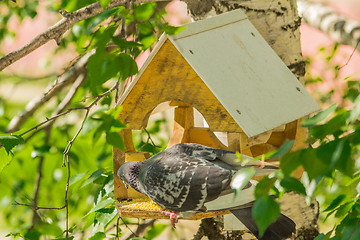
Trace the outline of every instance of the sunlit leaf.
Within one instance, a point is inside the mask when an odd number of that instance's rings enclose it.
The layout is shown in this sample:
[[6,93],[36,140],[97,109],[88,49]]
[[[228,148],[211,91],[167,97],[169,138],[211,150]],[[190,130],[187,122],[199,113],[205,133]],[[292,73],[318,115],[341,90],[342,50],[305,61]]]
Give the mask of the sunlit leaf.
[[88,239],[91,240],[101,240],[105,238],[106,238],[106,234],[103,232],[96,232],[93,236]]
[[110,198],[107,199],[102,201],[92,208],[86,215],[92,214],[91,213],[106,207],[109,205],[114,203],[114,199]]
[[105,169],[99,169],[97,170],[91,174],[91,175],[84,184],[83,187],[93,182],[100,177],[101,177],[101,176],[105,171]]
[[82,232],[84,231],[89,227],[94,224],[95,220],[95,216],[96,214],[97,213],[93,212],[87,215],[87,219],[84,226],[83,227],[81,231]]
[[322,111],[318,113],[314,116],[310,118],[304,120],[301,125],[304,127],[311,127],[317,124],[326,119],[329,115],[335,111],[337,107],[336,104],[333,104],[325,110]]
[[347,120],[348,123],[354,123],[358,118],[360,114],[360,94],[356,99],[353,107],[350,112],[349,116]]
[[233,177],[231,182],[231,186],[234,191],[235,191],[235,195],[243,189],[249,181],[255,174],[255,168],[253,167],[249,167],[251,168],[244,168],[238,171]]
[[112,208],[114,209],[107,209],[107,211],[104,211],[100,210],[96,212],[96,219],[104,226],[104,230],[106,230],[106,229],[110,223],[114,220],[118,213],[116,209],[117,208]]
[[82,173],[73,175],[70,177],[70,181],[69,182],[70,186],[74,184],[83,179],[84,179],[84,177],[88,174],[86,173]]
[[334,209],[340,205],[342,201],[346,198],[346,195],[342,194],[340,195],[333,200],[330,204],[324,211],[325,212],[330,211]]
[[105,9],[106,9],[109,4],[111,1],[112,0],[100,0],[100,4],[104,10]]
[[274,184],[277,179],[275,178],[270,178],[267,176],[265,176],[259,181],[255,188],[255,197],[258,199],[264,196],[267,196],[272,188],[273,188]]
[[1,174],[4,168],[10,163],[13,158],[13,156],[8,154],[7,154],[6,150],[4,148],[0,148],[0,174]]
[[156,4],[155,2],[146,2],[148,3],[144,3],[135,7],[134,11],[135,19],[139,21],[145,21],[149,19],[154,13],[155,12]]
[[153,46],[157,39],[154,35],[150,34],[152,35],[145,36],[140,39],[141,44],[142,42],[143,48],[145,50]]
[[310,129],[310,133],[312,137],[318,139],[322,139],[326,137],[327,135],[334,134],[339,131],[341,131],[341,127],[345,126],[346,124],[346,120],[350,112],[344,109],[342,109],[335,113],[335,114],[329,121],[324,124],[321,125],[317,125],[311,128]]

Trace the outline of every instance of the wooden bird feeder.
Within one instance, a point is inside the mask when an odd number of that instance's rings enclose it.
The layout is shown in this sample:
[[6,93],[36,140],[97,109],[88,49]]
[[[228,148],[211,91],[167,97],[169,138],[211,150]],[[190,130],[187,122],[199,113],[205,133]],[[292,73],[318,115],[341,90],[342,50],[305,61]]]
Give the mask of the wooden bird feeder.
[[[133,208],[123,203],[116,203],[120,216],[142,218],[169,218],[159,213],[156,206],[149,207],[145,196],[132,189],[127,189],[115,173],[124,162],[148,159],[149,154],[135,151],[132,138],[132,130],[144,129],[147,125],[149,117],[157,106],[165,102],[171,107],[175,107],[173,132],[168,147],[178,143],[188,142],[197,143],[217,148],[237,151],[250,156],[257,156],[279,148],[286,139],[295,140],[295,147],[300,147],[306,139],[306,131],[299,126],[301,118],[321,108],[263,38],[240,9],[218,16],[186,25],[186,29],[176,36],[162,35],[159,41],[136,77],[127,89],[120,101],[123,108],[118,118],[128,126],[121,133],[125,143],[125,153],[114,148],[115,195],[116,199],[134,199],[138,206]],[[194,127],[194,107],[200,112],[210,127]],[[226,147],[213,132],[222,132],[226,134],[228,143]],[[216,212],[215,213],[197,214],[191,219],[197,219],[216,216]]]

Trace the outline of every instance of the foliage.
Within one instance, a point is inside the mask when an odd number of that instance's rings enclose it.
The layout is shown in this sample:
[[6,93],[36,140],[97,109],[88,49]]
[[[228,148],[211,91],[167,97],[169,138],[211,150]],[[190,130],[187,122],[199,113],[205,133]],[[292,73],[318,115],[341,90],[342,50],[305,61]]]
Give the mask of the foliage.
[[[360,239],[360,165],[359,156],[360,134],[360,123],[359,119],[360,97],[358,91],[351,88],[356,88],[358,83],[354,84],[352,78],[346,78],[347,86],[352,86],[345,90],[340,105],[350,105],[349,109],[333,104],[324,110],[302,122],[302,126],[308,128],[309,134],[308,141],[309,147],[301,150],[289,152],[293,144],[289,141],[285,143],[278,151],[272,152],[259,158],[280,158],[280,169],[269,177],[265,177],[256,185],[255,194],[257,200],[253,211],[253,215],[257,222],[261,233],[278,215],[278,203],[267,196],[271,194],[281,198],[286,191],[294,191],[307,197],[309,204],[315,197],[320,203],[320,216],[321,220],[332,226],[330,231],[319,235],[315,240],[332,239]],[[333,72],[335,77],[339,76],[340,65],[333,66],[331,61],[337,50],[337,44],[325,60],[328,69]],[[304,168],[304,174],[301,181],[291,176],[293,172],[300,167]],[[331,92],[322,93],[324,97],[319,97],[325,102],[330,100]],[[314,78],[307,79],[307,84],[314,84]],[[264,213],[268,216],[265,222],[262,217]],[[323,81],[319,76],[316,82]],[[321,53],[326,52],[322,48]]]
[[[132,220],[118,218],[115,208],[112,161],[112,147],[123,149],[124,145],[119,131],[126,126],[117,119],[121,107],[115,107],[114,103],[120,93],[119,86],[137,73],[136,57],[153,46],[160,33],[175,34],[181,30],[163,22],[164,11],[157,8],[156,4],[150,2],[139,5],[121,6],[109,9],[98,15],[75,24],[62,40],[56,52],[74,46],[80,57],[91,53],[87,66],[86,79],[71,100],[67,109],[73,109],[63,118],[57,117],[52,121],[42,119],[58,114],[57,109],[69,88],[59,93],[51,103],[40,109],[40,114],[34,114],[23,124],[18,132],[2,134],[0,138],[0,174],[1,221],[11,230],[7,237],[30,239],[117,239],[124,236],[128,225],[139,224]],[[281,198],[286,191],[295,191],[307,197],[309,202],[316,197],[321,203],[322,220],[333,223],[331,231],[319,235],[316,239],[360,239],[360,199],[360,176],[359,163],[360,125],[358,119],[360,113],[359,80],[348,78],[341,103],[328,108],[303,122],[303,126],[309,129],[309,148],[289,153],[294,142],[288,141],[276,152],[270,153],[265,157],[280,158],[280,169],[274,174],[264,178],[257,184],[255,192],[256,202],[252,212],[261,232],[280,214],[278,202],[268,194]],[[16,37],[9,27],[11,20],[15,18],[20,22],[27,18],[35,18],[39,10],[39,2],[26,0],[16,2],[0,1],[1,12],[0,17],[0,42],[7,37]],[[155,153],[163,149],[167,141],[158,135],[165,121],[161,119],[155,121],[145,130],[134,133],[134,144],[137,150]],[[0,130],[4,133],[13,117],[24,109],[23,105],[0,98]],[[49,11],[64,10],[71,13],[96,1],[63,0],[49,2],[46,6]],[[232,184],[234,189],[241,189],[254,173],[254,169],[249,168],[237,173]],[[338,78],[340,67],[332,65],[337,45],[329,52],[321,50],[325,55],[326,69],[333,73],[333,78]],[[147,229],[142,239],[153,239],[163,232],[169,225],[155,223]],[[334,88],[318,97],[325,104],[333,101]],[[290,175],[299,167],[303,167],[306,172],[300,181]],[[323,81],[322,76],[307,76],[307,86]],[[100,4],[105,10],[110,0],[101,0]],[[0,75],[0,82],[7,77]],[[309,58],[308,65],[313,64]]]
[[[1,182],[0,205],[3,210],[0,216],[5,225],[11,230],[7,237],[30,239],[93,239],[118,238],[126,233],[127,224],[132,223],[125,219],[119,220],[115,209],[112,158],[112,147],[123,149],[124,144],[119,132],[125,125],[116,119],[122,107],[115,107],[114,103],[121,90],[119,86],[126,80],[131,78],[139,70],[134,59],[153,45],[162,32],[173,34],[180,30],[163,22],[164,10],[158,9],[155,3],[150,2],[139,5],[121,6],[109,9],[98,15],[75,24],[63,39],[55,54],[60,50],[74,46],[80,57],[92,53],[88,61],[86,79],[68,104],[69,113],[52,121],[43,118],[58,114],[57,109],[69,88],[55,96],[55,103],[46,104],[46,110],[42,109],[39,115],[33,115],[23,124],[18,132],[11,134],[1,134],[0,164]],[[9,36],[16,37],[9,27],[11,19],[23,20],[27,18],[35,18],[42,4],[37,1],[0,1],[0,8],[5,12],[0,17],[0,41]],[[24,107],[0,98],[0,130],[5,132],[10,122]],[[45,4],[49,11],[64,10],[71,13],[96,1],[72,1],[62,0]],[[166,228],[160,224],[154,224],[145,234],[145,239],[153,239]],[[154,142],[142,138],[136,145],[140,148],[143,144],[144,150],[159,151]],[[158,134],[164,121],[159,119],[148,129],[149,137]],[[110,1],[103,0],[99,2],[105,10]],[[165,139],[157,138],[156,142],[165,143]],[[6,79],[6,75],[0,75],[0,81]],[[51,81],[53,77],[44,80]]]

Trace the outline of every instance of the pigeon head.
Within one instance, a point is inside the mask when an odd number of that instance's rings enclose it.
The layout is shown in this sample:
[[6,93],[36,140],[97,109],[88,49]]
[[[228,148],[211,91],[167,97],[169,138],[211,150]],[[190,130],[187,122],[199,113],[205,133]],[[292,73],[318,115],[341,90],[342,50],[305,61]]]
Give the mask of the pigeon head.
[[131,187],[140,192],[140,184],[139,179],[138,179],[142,163],[143,162],[138,161],[134,161],[132,162],[128,162],[123,164],[119,169],[117,173],[120,178],[125,184]]

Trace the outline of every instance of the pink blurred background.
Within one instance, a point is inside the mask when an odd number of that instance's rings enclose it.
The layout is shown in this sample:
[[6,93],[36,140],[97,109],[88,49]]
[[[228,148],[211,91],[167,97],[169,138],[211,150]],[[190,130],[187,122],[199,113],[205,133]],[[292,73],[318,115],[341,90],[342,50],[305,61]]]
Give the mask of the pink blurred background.
[[[335,79],[332,71],[327,68],[325,62],[323,61],[324,53],[319,53],[319,48],[324,48],[330,51],[333,47],[334,43],[327,35],[303,23],[300,28],[301,34],[301,45],[304,58],[309,58],[315,60],[308,71],[313,76],[321,76],[324,80],[324,84],[319,84],[308,86],[309,91],[320,91],[325,92],[331,89],[340,89],[344,88],[346,83],[343,79],[352,75],[351,79],[358,79],[360,75],[360,55],[358,51],[355,51],[347,65],[344,66],[353,52],[353,48],[340,45],[335,57],[331,60],[333,64],[343,66],[339,72],[339,77]],[[13,74],[25,76],[37,77],[55,73],[60,74],[66,66],[76,55],[73,49],[61,52],[54,57],[52,53],[57,47],[55,41],[51,41],[30,54],[3,71],[8,74]],[[8,39],[1,43],[0,46],[4,53],[8,53],[23,45],[43,31],[54,24],[61,19],[60,14],[54,13],[49,14],[45,9],[46,1],[42,0],[40,2],[43,9],[34,19],[26,19],[20,24],[16,19],[12,19],[9,27],[18,34],[16,39]],[[168,5],[167,10],[168,14],[167,19],[172,25],[180,25],[190,21],[186,8],[186,4],[179,1],[174,1]],[[360,1],[348,1],[330,1],[329,5],[341,13],[360,22]],[[341,102],[342,91],[335,91],[332,101]],[[137,60],[140,65],[145,61],[147,55],[144,55]]]

